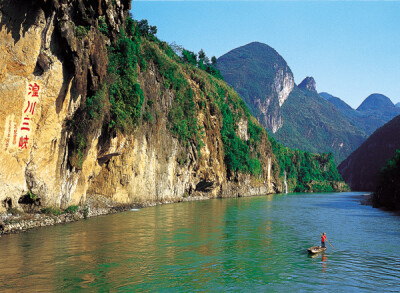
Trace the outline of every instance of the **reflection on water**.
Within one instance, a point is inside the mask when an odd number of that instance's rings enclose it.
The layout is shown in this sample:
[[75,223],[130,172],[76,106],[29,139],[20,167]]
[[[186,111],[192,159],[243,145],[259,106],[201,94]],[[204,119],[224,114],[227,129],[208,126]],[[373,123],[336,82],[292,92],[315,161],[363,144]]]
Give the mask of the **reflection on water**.
[[327,265],[327,257],[324,252],[322,255],[322,268],[323,266],[322,272],[325,273],[326,273]]
[[[0,238],[0,291],[57,291],[70,292],[82,290],[97,291],[189,291],[195,289],[210,291],[222,290],[236,291],[263,290],[281,291],[296,290],[368,291],[374,288],[383,288],[387,291],[398,289],[400,268],[400,253],[398,247],[400,227],[398,217],[360,204],[347,194],[296,194],[245,198],[202,201],[161,206],[100,217],[66,225],[45,228],[18,235],[8,235]],[[321,231],[326,231],[336,250],[329,249],[324,253],[307,257],[306,248],[318,244]]]

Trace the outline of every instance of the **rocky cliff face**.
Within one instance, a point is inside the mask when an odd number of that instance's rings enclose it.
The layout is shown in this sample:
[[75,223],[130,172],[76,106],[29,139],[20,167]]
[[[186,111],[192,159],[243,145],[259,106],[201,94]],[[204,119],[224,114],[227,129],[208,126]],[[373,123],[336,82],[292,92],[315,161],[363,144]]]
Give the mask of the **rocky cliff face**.
[[[85,142],[86,151],[78,167],[71,163],[71,143],[76,135],[69,125],[90,96],[97,92],[107,77],[107,45],[114,42],[130,8],[130,1],[110,0],[86,1],[48,0],[30,2],[5,0],[0,3],[0,44],[2,53],[0,57],[0,118],[1,149],[0,156],[0,212],[13,207],[20,208],[29,194],[39,205],[65,208],[70,205],[84,204],[88,196],[111,199],[115,203],[180,201],[185,196],[236,196],[277,192],[281,187],[275,160],[266,135],[262,136],[258,150],[262,171],[258,177],[227,171],[221,135],[223,120],[220,113],[209,103],[204,105],[204,85],[188,73],[184,73],[194,94],[198,124],[204,129],[203,144],[198,150],[192,143],[183,144],[169,132],[168,115],[177,93],[166,86],[157,66],[150,61],[146,70],[138,70],[138,81],[144,93],[143,111],[150,100],[152,105],[150,112],[155,121],[143,121],[131,134],[107,133],[101,125],[91,128],[90,141]],[[286,71],[277,74],[275,94],[279,96],[279,103],[283,103],[294,81]],[[237,123],[238,136],[244,141],[248,140],[246,119]],[[108,30],[107,36],[101,33],[99,27]]]
[[262,125],[270,130],[274,133],[283,126],[283,121],[281,107],[287,99],[294,87],[294,81],[293,74],[283,58],[272,48],[265,44],[254,42],[235,49],[225,54],[218,59],[218,66],[226,82],[234,87],[243,98],[253,114],[259,121]]
[[318,91],[316,89],[316,83],[313,77],[306,77],[298,86],[298,88],[314,92]]
[[30,3],[23,1],[2,1],[0,5],[0,36],[1,52],[0,99],[3,105],[0,109],[1,124],[0,129],[1,134],[0,199],[3,204],[0,209],[19,207],[18,201],[29,191],[37,195],[43,205],[66,206],[84,201],[89,178],[96,172],[88,176],[96,165],[96,156],[94,152],[85,165],[83,170],[78,172],[68,167],[68,140],[71,135],[66,129],[66,123],[72,116],[86,96],[95,92],[106,75],[107,55],[105,43],[102,36],[96,28],[101,17],[106,20],[112,31],[118,31],[130,5],[129,1],[116,1],[115,6],[109,1],[93,1],[89,4],[82,1],[35,1]]

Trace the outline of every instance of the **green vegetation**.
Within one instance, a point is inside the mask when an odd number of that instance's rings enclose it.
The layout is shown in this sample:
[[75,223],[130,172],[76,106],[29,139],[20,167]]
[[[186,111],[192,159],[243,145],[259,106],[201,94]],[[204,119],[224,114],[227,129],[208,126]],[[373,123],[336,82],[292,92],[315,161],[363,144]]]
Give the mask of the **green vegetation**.
[[370,136],[374,131],[399,114],[400,114],[400,108],[399,108],[397,114],[395,110],[392,103],[392,107],[389,107],[381,105],[378,107],[375,106],[375,110],[370,110],[366,109],[363,111],[357,110],[352,108],[347,104],[339,98],[333,96],[325,92],[318,94],[334,105],[339,112],[344,116],[355,126],[366,134],[366,137]]
[[[312,155],[306,152],[294,151],[284,148],[273,141],[272,146],[265,131],[250,114],[244,102],[233,89],[226,85],[216,67],[216,57],[209,59],[203,50],[196,54],[183,48],[171,47],[166,43],[158,40],[156,36],[157,28],[149,25],[146,20],[138,21],[128,18],[124,28],[113,43],[108,48],[108,71],[106,80],[95,94],[88,96],[69,125],[75,135],[70,141],[70,164],[77,168],[81,168],[91,140],[91,136],[95,129],[102,128],[104,132],[130,134],[141,122],[152,123],[159,118],[158,111],[154,115],[153,99],[144,104],[145,98],[138,81],[138,71],[144,73],[155,66],[157,75],[161,76],[161,87],[158,91],[159,96],[167,91],[173,93],[174,98],[167,114],[169,131],[185,146],[196,146],[199,156],[205,130],[213,131],[208,117],[212,116],[219,119],[225,162],[229,176],[239,173],[251,174],[259,178],[263,172],[262,158],[273,149],[278,161],[279,167],[274,163],[274,174],[280,171],[282,177],[284,169],[296,191],[319,190],[328,190],[333,187],[325,181],[336,181],[340,180],[331,155]],[[103,34],[108,35],[108,28],[104,20],[99,19],[99,29]],[[185,165],[188,159],[185,152],[178,157],[179,165]],[[198,117],[202,110],[206,120],[199,124]],[[69,207],[67,212],[74,212],[77,207]],[[247,129],[247,133],[242,132]]]
[[226,82],[232,86],[241,95],[252,114],[262,123],[264,127],[272,129],[271,120],[278,121],[283,118],[283,126],[275,133],[269,132],[276,140],[286,146],[294,149],[298,148],[313,153],[332,153],[337,163],[342,161],[364,141],[365,135],[327,101],[320,97],[316,92],[301,90],[295,86],[288,98],[281,107],[279,103],[275,79],[280,76],[293,76],[291,71],[285,60],[272,48],[265,44],[254,42],[230,51],[218,59],[218,67],[223,75]]
[[78,126],[78,130],[75,136],[71,139],[69,143],[74,147],[72,149],[71,147],[71,152],[69,156],[69,162],[72,166],[78,168],[76,169],[81,169],[83,164],[84,159],[86,150],[86,139],[84,135],[85,129],[83,124],[80,124],[83,126]]
[[[178,137],[183,144],[195,143],[198,151],[203,144],[202,139],[203,131],[198,125],[196,107],[194,100],[194,93],[180,67],[185,64],[191,65],[221,78],[219,71],[215,68],[216,58],[212,58],[212,64],[202,50],[197,61],[197,55],[186,52],[180,57],[164,42],[159,41],[155,36],[157,32],[157,27],[149,25],[147,20],[136,21],[128,17],[124,28],[120,31],[116,40],[108,48],[108,72],[106,80],[95,94],[87,97],[85,102],[76,113],[74,117],[68,124],[70,131],[76,134],[69,140],[69,148],[70,152],[69,159],[70,165],[80,170],[90,144],[93,131],[100,128],[110,133],[120,132],[126,134],[132,133],[136,126],[143,121],[152,123],[154,119],[151,113],[152,100],[143,111],[144,94],[138,82],[138,67],[142,71],[146,71],[148,62],[154,62],[164,79],[165,88],[175,91],[175,98],[168,114],[169,127],[172,134]],[[100,32],[107,36],[109,35],[108,27],[104,17],[99,17],[98,23]],[[85,37],[91,27],[77,26],[76,35],[79,40]],[[192,58],[189,63],[185,56]]]
[[56,207],[46,207],[42,209],[41,208],[41,212],[44,214],[48,215],[52,215],[57,216],[62,214],[62,210]]
[[334,187],[328,182],[334,182],[343,181],[343,180],[337,170],[332,153],[324,154],[311,154],[305,151],[295,150],[285,147],[278,143],[272,138],[271,139],[273,151],[277,159],[280,170],[280,176],[283,177],[285,170],[287,176],[289,189],[298,192],[303,192],[314,191],[323,192],[334,191]]
[[106,36],[110,35],[109,34],[108,26],[105,20],[105,17],[104,16],[100,16],[99,19],[99,31],[105,35]]
[[81,40],[86,37],[90,29],[90,27],[87,27],[85,26],[80,25],[75,28],[75,34],[77,39],[80,40]]
[[[235,89],[244,100],[250,111],[256,118],[262,114],[259,108],[259,104],[255,103],[255,99],[259,99],[263,102],[267,97],[271,97],[275,94],[273,84],[277,73],[277,69],[281,69],[283,74],[293,75],[285,60],[272,48],[265,44],[254,42],[238,48],[237,48],[218,58],[218,62],[217,66],[224,77],[225,81]],[[269,109],[272,107],[275,105],[270,105]],[[269,114],[273,114],[269,110]],[[279,108],[279,103],[276,107]]]
[[94,131],[102,125],[106,113],[110,107],[107,95],[108,88],[106,84],[104,84],[92,97],[87,97],[85,102],[76,113],[73,119],[68,124],[69,129],[72,130],[75,135],[70,138],[69,145],[70,154],[69,155],[69,161],[71,165],[81,170],[88,145],[88,141],[90,141],[90,137]]
[[[135,37],[137,35],[127,36],[122,30],[115,46],[109,47],[109,59],[108,74],[112,77],[112,81],[109,87],[109,98],[111,106],[110,113],[111,119],[109,127],[125,133],[132,131],[135,125],[139,124],[141,117],[141,109],[144,99],[143,93],[137,80],[137,65],[140,46],[139,38]],[[134,28],[129,29],[134,33]]]
[[87,219],[89,214],[89,209],[86,205],[83,210],[83,215],[84,219]]
[[157,27],[155,26],[151,26],[149,25],[147,20],[145,18],[137,23],[137,27],[141,36],[146,37],[150,37],[150,39],[155,39],[155,36],[157,32]]
[[[115,43],[108,47],[108,74],[106,80],[95,94],[87,97],[68,124],[69,130],[75,134],[69,141],[69,163],[77,169],[81,169],[85,157],[90,144],[91,138],[95,130],[101,128],[106,131],[112,133],[120,132],[123,133],[132,133],[136,125],[141,122],[142,114],[142,106],[144,99],[143,93],[137,80],[137,64],[142,62],[140,51],[141,38],[138,31],[136,22],[128,18],[126,25],[126,31],[130,34],[126,34],[122,29]],[[103,18],[99,19],[101,29],[105,32],[106,25]],[[85,28],[79,27],[79,34],[83,33]]]
[[158,46],[153,43],[145,42],[144,47],[145,62],[153,62],[157,67],[159,72],[164,79],[164,88],[175,91],[175,98],[169,113],[168,116],[170,130],[172,134],[177,136],[183,143],[188,144],[192,141],[198,148],[203,144],[201,139],[202,133],[202,129],[198,126],[196,108],[194,101],[194,93],[178,64],[173,60],[163,51],[159,48],[165,49],[165,45]]
[[365,140],[365,135],[340,114],[336,108],[332,106],[329,102],[320,97],[317,93],[309,91],[303,91],[295,87],[282,107],[284,123],[282,127],[273,135],[275,139],[286,146],[294,149],[297,148],[313,153],[318,153],[322,152],[334,154],[335,162],[339,164],[341,162]]
[[376,191],[373,196],[373,201],[374,205],[380,207],[384,207],[388,209],[396,210],[400,209],[400,151],[398,148],[395,155],[392,159],[388,161],[385,167],[380,171]]
[[79,206],[77,205],[74,205],[67,207],[64,211],[56,207],[46,207],[41,209],[41,213],[48,215],[51,215],[58,216],[62,214],[74,214],[78,212],[79,208]]
[[150,112],[150,111],[147,110],[143,115],[143,120],[146,122],[153,122],[154,120]]
[[[224,151],[224,160],[229,172],[249,173],[256,176],[262,174],[262,166],[260,160],[261,155],[257,149],[261,142],[261,136],[267,137],[265,130],[252,120],[251,116],[244,102],[235,92],[220,81],[220,71],[210,72],[210,68],[215,68],[216,58],[212,57],[211,64],[203,49],[197,54],[182,48],[172,48],[165,43],[158,41],[154,36],[143,41],[142,51],[144,55],[145,64],[153,63],[163,78],[164,88],[175,91],[175,99],[168,115],[170,129],[172,134],[176,135],[185,144],[193,143],[199,148],[202,144],[202,135],[203,129],[198,125],[197,116],[197,110],[206,111],[207,105],[222,116],[222,124],[221,133]],[[292,181],[298,191],[316,190],[321,191],[328,191],[333,190],[333,186],[324,181],[342,181],[337,171],[332,155],[312,155],[306,152],[291,151],[290,158],[298,166],[294,167],[287,167],[290,163],[285,156],[280,157],[281,176],[283,176],[283,170],[287,169],[288,176]],[[194,93],[188,82],[187,74],[199,84],[201,92],[201,97],[200,101],[195,102]],[[248,141],[242,140],[238,135],[238,123],[243,118],[247,123],[247,129]],[[180,165],[186,163],[186,158],[182,157],[179,161]],[[275,143],[274,152],[283,147]],[[144,31],[148,30],[148,24],[143,22]],[[181,52],[181,57],[174,52]],[[267,139],[262,143],[269,144]],[[204,72],[211,74],[207,76]]]
[[79,206],[77,205],[71,205],[73,206],[68,206],[64,211],[64,213],[74,214],[79,210]]
[[210,74],[216,78],[220,79],[224,79],[223,78],[220,72],[216,67],[217,61],[216,57],[214,56],[211,58],[212,62],[210,62],[210,60],[202,49],[199,51],[197,55],[193,52],[183,49],[182,52],[182,60],[186,63],[193,65],[200,69],[205,71]]
[[[179,55],[180,60],[187,64],[194,66],[210,74],[216,78],[223,80],[223,78],[220,72],[217,68],[217,59],[215,56],[211,57],[211,62],[209,57],[206,54],[202,48],[197,54],[191,51],[185,49],[181,46],[177,45],[174,43],[167,47],[170,49],[175,56]],[[170,58],[172,56],[169,54]]]
[[[224,160],[229,171],[248,173],[255,175],[260,175],[262,170],[261,164],[256,153],[256,145],[260,140],[260,133],[263,131],[261,127],[256,125],[251,121],[250,116],[242,100],[237,95],[233,96],[231,92],[215,83],[213,83],[217,93],[216,97],[216,103],[223,117],[223,124],[221,130],[221,134],[223,142],[225,155]],[[248,125],[248,134],[250,138],[248,141],[244,141],[239,138],[237,134],[238,123],[242,117],[246,117]],[[233,109],[237,111],[232,111]]]
[[28,193],[28,195],[31,201],[32,199],[33,203],[35,201],[38,199],[37,195],[36,195],[29,190]]
[[[237,94],[224,84],[219,81],[222,77],[216,67],[216,60],[214,56],[211,63],[202,49],[198,55],[182,48],[175,46],[174,50],[165,43],[154,40],[150,42],[144,42],[144,53],[146,63],[153,62],[163,78],[164,88],[175,91],[175,99],[168,115],[170,129],[172,134],[176,135],[184,144],[194,143],[198,150],[202,145],[203,128],[198,125],[197,116],[197,110],[206,110],[206,103],[223,115],[221,131],[225,156],[224,160],[229,171],[247,173],[260,176],[262,169],[259,158],[260,154],[256,152],[256,147],[260,140],[261,133],[265,131],[251,120],[251,116],[242,100]],[[237,134],[237,124],[243,116],[247,120],[249,141],[242,141]],[[186,75],[190,75],[200,86],[202,99],[196,103],[194,99],[194,91],[190,86]],[[184,164],[187,160],[183,157],[179,159],[179,164]],[[182,53],[180,58],[175,52]]]

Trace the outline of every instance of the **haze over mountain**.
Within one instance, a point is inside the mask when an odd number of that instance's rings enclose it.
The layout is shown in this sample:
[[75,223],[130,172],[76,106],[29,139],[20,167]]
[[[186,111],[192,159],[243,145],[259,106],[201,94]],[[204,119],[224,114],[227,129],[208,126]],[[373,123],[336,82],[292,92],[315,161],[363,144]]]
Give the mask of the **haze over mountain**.
[[366,141],[345,160],[339,165],[339,171],[345,180],[350,186],[352,190],[359,191],[374,191],[376,187],[379,172],[386,164],[387,160],[391,159],[395,154],[396,149],[400,149],[400,116],[398,116],[375,131]]
[[340,162],[345,158],[365,140],[365,134],[356,127],[330,103],[319,96],[316,90],[316,81],[311,77],[307,77],[298,87],[294,83],[293,74],[284,59],[273,49],[267,45],[255,42],[232,50],[218,59],[218,66],[226,82],[235,88],[243,98],[252,113],[269,132],[274,137],[280,142],[289,147],[296,148],[312,152],[333,152],[336,162]]
[[368,135],[371,135],[375,130],[389,121],[398,115],[400,115],[400,108],[396,107],[389,98],[381,94],[372,94],[366,98],[360,106],[356,110],[352,108],[338,97],[335,97],[323,91],[320,95],[334,105],[344,116],[348,118],[351,123]]

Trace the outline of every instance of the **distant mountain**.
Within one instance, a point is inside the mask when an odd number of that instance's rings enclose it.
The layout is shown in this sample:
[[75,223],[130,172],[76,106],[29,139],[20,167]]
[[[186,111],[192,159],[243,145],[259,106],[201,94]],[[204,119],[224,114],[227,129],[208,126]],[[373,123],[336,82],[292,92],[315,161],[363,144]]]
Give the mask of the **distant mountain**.
[[400,102],[394,105],[397,107],[400,107]]
[[268,129],[271,135],[286,146],[312,152],[332,152],[337,162],[341,161],[345,158],[364,141],[365,137],[364,133],[351,124],[346,117],[329,102],[319,96],[316,90],[315,80],[311,77],[307,77],[299,86],[295,86],[292,72],[284,59],[272,48],[265,44],[255,42],[232,50],[219,58],[217,65],[226,82],[232,86],[242,97],[252,113],[264,127]]
[[345,160],[338,167],[339,171],[344,179],[350,186],[352,190],[359,191],[374,191],[376,187],[378,173],[386,164],[387,160],[391,159],[395,154],[396,148],[400,150],[400,116],[399,115],[377,130],[356,150]]
[[218,58],[217,66],[227,83],[234,87],[236,91],[240,94],[252,113],[264,127],[275,133],[283,125],[283,119],[281,107],[288,97],[294,86],[294,80],[292,72],[283,58],[272,48],[265,44],[257,42],[253,42],[235,49]]
[[398,115],[400,115],[400,108],[395,107],[389,98],[381,94],[373,94],[367,97],[359,107],[355,110],[339,98],[333,96],[327,93],[323,92],[319,94],[336,107],[344,116],[348,118],[351,123],[368,135],[370,135],[377,129]]
[[390,111],[391,110],[395,107],[391,100],[387,97],[381,94],[377,94],[375,93],[367,97],[357,109],[357,110],[361,112],[376,111],[379,109],[379,111],[386,110]]
[[315,89],[311,89],[295,87],[282,107],[284,121],[283,125],[273,136],[280,142],[288,147],[301,149],[311,152],[333,152],[336,162],[340,162],[344,159],[365,140],[366,136],[352,124],[330,103],[319,96]]

